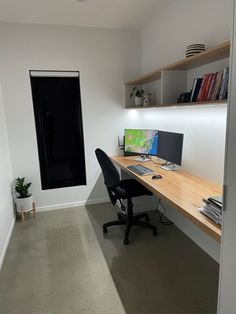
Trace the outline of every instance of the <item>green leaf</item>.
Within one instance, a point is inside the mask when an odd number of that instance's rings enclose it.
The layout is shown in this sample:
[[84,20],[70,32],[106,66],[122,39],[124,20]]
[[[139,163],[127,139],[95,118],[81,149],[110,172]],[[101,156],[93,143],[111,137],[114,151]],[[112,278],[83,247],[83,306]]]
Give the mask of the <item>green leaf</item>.
[[18,197],[21,198],[25,198],[30,196],[29,189],[30,185],[31,187],[31,182],[25,183],[24,185],[25,177],[21,178],[17,177],[19,178],[15,179],[15,190],[18,194]]
[[145,92],[144,91],[141,87],[137,86],[134,86],[130,94],[130,98],[132,98],[134,96],[138,97],[142,97],[143,96]]

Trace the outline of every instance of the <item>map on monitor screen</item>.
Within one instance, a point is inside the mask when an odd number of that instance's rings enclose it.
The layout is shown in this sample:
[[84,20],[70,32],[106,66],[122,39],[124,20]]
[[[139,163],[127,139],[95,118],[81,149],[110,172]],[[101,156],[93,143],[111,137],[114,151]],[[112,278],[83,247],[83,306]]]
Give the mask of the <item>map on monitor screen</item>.
[[157,155],[158,145],[158,131],[156,130],[133,129],[125,129],[125,152],[126,152],[149,155]]

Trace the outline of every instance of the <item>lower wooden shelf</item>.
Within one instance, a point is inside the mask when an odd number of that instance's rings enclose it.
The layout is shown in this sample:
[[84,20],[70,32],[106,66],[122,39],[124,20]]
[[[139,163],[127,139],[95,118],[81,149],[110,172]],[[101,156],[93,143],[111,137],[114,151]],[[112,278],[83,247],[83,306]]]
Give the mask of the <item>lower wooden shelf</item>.
[[166,104],[160,105],[142,106],[135,106],[137,105],[130,106],[126,106],[125,109],[141,109],[160,108],[174,108],[191,107],[210,106],[216,106],[223,105],[227,105],[227,100],[218,100],[214,101],[196,102],[180,103]]

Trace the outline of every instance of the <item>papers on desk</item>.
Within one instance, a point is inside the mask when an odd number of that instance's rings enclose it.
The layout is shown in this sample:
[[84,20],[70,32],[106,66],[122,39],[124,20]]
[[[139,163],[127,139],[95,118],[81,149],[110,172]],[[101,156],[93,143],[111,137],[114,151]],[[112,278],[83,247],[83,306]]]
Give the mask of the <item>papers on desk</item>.
[[205,199],[203,199],[203,207],[198,209],[200,210],[199,211],[203,213],[203,214],[207,216],[211,219],[217,224],[218,224],[222,225],[222,195],[218,195],[220,196],[212,196]]

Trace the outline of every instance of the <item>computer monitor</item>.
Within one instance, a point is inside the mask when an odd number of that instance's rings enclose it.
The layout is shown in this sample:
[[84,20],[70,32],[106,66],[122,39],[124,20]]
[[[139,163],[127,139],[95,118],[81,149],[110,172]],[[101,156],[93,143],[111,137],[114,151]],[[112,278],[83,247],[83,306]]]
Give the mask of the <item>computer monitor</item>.
[[163,159],[167,162],[160,167],[166,170],[177,170],[177,169],[174,164],[181,165],[182,159],[183,137],[185,136],[181,133],[177,133],[162,131],[158,131],[158,149],[157,156]]
[[125,153],[134,153],[141,156],[139,158],[135,158],[136,161],[147,161],[151,160],[146,156],[150,155],[155,156],[157,155],[158,147],[158,131],[156,130],[140,129],[125,129],[125,133],[124,131],[125,137],[125,142],[124,149]]

